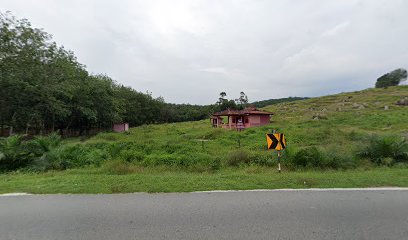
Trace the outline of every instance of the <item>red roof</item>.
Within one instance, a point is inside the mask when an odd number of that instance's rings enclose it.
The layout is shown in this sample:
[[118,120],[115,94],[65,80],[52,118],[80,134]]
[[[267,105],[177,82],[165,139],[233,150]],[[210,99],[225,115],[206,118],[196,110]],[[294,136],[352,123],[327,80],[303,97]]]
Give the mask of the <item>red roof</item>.
[[248,115],[274,115],[272,114],[274,113],[261,110],[259,110],[253,107],[249,107],[242,110],[233,110],[229,109],[219,112],[214,113],[213,116],[227,116]]

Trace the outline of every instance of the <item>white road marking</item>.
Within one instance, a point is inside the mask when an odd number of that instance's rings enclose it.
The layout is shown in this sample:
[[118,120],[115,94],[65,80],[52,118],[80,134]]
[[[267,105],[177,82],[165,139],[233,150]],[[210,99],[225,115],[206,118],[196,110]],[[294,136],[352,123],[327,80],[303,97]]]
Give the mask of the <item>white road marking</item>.
[[[239,190],[216,190],[204,191],[182,192],[173,192],[176,193],[219,193],[242,192],[291,192],[314,191],[318,192],[331,191],[408,191],[408,187],[380,187],[376,188],[311,188],[289,189],[261,189]],[[29,196],[35,194],[25,193],[6,193],[4,194],[0,194],[0,197],[19,196]],[[118,193],[112,195],[123,194],[153,194],[155,193],[139,192],[135,192],[133,193]],[[73,195],[71,194],[65,194],[57,193],[60,195]],[[82,193],[88,195],[93,195],[91,194]],[[51,194],[52,196],[56,194]],[[104,193],[100,195],[105,195]],[[51,195],[47,194],[45,195]],[[80,195],[82,194],[77,194]]]
[[289,189],[262,189],[240,190],[223,190],[201,191],[195,191],[192,193],[221,193],[226,192],[224,193],[231,192],[281,192],[279,191],[286,192],[290,192],[311,191],[408,191],[408,187],[380,187],[376,188],[311,188]]
[[33,194],[25,193],[7,193],[5,194],[0,194],[0,197],[17,196],[24,196],[31,195]]

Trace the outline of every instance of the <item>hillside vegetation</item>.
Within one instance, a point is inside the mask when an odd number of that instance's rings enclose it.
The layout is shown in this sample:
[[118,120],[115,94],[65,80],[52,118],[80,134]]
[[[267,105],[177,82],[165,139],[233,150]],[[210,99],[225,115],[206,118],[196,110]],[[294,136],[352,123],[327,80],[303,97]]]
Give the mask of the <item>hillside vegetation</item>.
[[[334,186],[341,187],[394,185],[399,186],[408,186],[408,182],[404,180],[408,170],[408,106],[401,106],[394,104],[403,96],[408,96],[408,86],[400,86],[384,89],[371,89],[273,105],[263,108],[275,113],[270,125],[247,129],[241,132],[223,129],[214,129],[208,120],[178,123],[145,125],[133,128],[128,133],[101,133],[89,139],[74,138],[62,140],[56,135],[35,138],[26,142],[18,135],[1,140],[0,167],[3,171],[20,169],[25,174],[8,173],[0,184],[4,189],[34,192],[116,192],[143,191],[183,191],[221,189],[233,189]],[[276,169],[277,160],[276,151],[267,151],[265,134],[273,129],[283,132],[287,139],[287,148],[282,159],[283,171],[290,175],[277,176]],[[93,188],[94,181],[101,181],[98,190]],[[351,171],[336,175],[334,169]],[[370,175],[375,174],[378,179],[371,179]],[[34,186],[41,185],[37,189],[26,185]],[[193,185],[183,187],[186,182]],[[116,180],[122,182],[118,187]],[[79,190],[77,184],[82,186]]]
[[[288,148],[283,160],[286,168],[294,169],[301,168],[352,168],[373,163],[390,165],[408,162],[406,138],[408,133],[408,107],[395,105],[395,101],[408,94],[408,86],[399,86],[386,89],[372,89],[273,105],[264,108],[275,113],[271,125],[247,129],[241,132],[212,128],[209,121],[203,121],[165,124],[155,124],[132,128],[128,133],[102,133],[89,139],[81,141],[71,139],[59,143],[58,136],[42,137],[26,142],[17,135],[2,141],[2,168],[14,169],[22,167],[38,171],[53,169],[59,170],[89,166],[104,167],[120,171],[130,172],[139,167],[152,167],[161,166],[196,171],[209,171],[231,166],[248,165],[275,166],[276,162],[276,152],[266,150],[265,134],[275,129],[286,134]],[[7,166],[6,161],[14,163]]]

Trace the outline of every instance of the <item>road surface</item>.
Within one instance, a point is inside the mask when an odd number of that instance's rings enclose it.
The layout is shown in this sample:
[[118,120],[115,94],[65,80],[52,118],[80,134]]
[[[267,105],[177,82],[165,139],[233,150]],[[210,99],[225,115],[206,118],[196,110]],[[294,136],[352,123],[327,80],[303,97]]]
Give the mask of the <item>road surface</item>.
[[349,239],[408,239],[408,190],[380,190],[367,190],[263,191],[180,193],[169,193],[149,194],[145,193],[102,195],[41,195],[19,196],[0,196],[0,240],[19,239],[42,239],[110,239],[114,240],[125,239]]

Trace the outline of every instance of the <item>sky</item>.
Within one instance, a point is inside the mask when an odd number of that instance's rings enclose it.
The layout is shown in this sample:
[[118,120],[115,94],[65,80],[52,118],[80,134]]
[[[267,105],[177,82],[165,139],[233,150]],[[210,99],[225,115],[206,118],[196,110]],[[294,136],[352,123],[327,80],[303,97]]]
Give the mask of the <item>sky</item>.
[[250,102],[267,99],[293,96],[310,97],[357,90],[373,87],[378,77],[397,68],[408,68],[408,1],[404,0],[195,0],[116,0],[0,0],[0,11],[11,11],[17,18],[27,18],[33,25],[53,35],[53,40],[75,53],[79,62],[85,65],[90,73],[107,75],[122,84],[143,92],[150,91],[154,97],[163,97],[167,103],[211,104],[217,102],[220,92],[226,92],[229,99],[238,98],[241,91],[245,92]]

